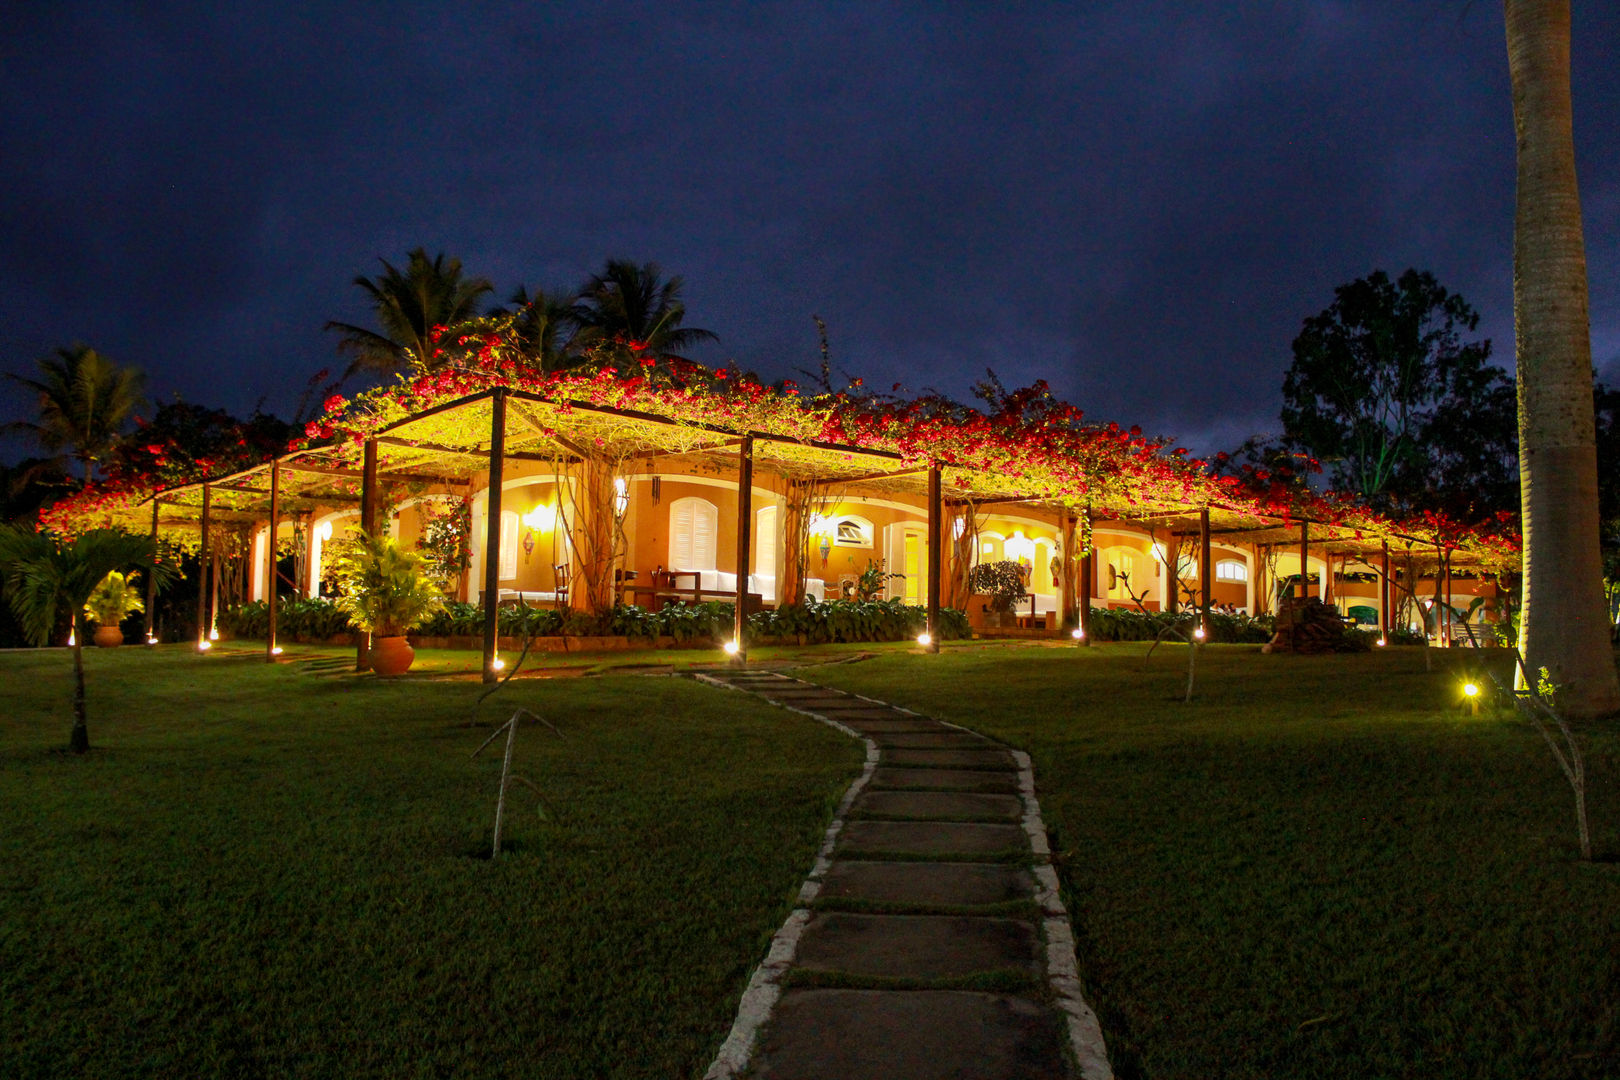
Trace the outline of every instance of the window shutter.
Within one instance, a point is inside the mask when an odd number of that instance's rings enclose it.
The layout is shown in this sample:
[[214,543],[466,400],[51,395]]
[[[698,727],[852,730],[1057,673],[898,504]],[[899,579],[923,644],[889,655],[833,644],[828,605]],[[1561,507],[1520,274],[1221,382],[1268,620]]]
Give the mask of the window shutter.
[[697,497],[687,497],[675,501],[670,508],[669,568],[673,570],[695,571],[716,570],[716,541],[718,530],[718,509],[711,503]]
[[754,565],[755,574],[763,578],[774,578],[776,573],[777,521],[777,507],[771,506],[760,510],[757,515],[757,527],[756,550]]
[[694,560],[693,570],[715,570],[717,565],[718,508],[712,504],[702,500],[694,500],[692,556]]
[[504,579],[515,579],[517,575],[517,560],[519,516],[515,511],[502,511],[501,516],[499,563],[499,578]]

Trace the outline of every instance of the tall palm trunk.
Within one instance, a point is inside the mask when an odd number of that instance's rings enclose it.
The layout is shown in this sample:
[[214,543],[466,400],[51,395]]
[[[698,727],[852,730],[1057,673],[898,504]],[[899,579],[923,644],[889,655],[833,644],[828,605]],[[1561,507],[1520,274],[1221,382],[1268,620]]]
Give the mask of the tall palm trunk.
[[1608,642],[1602,589],[1586,268],[1572,134],[1569,0],[1504,0],[1517,149],[1514,285],[1524,549],[1524,589],[1520,646],[1531,673],[1545,666],[1561,689],[1559,703],[1570,716],[1589,717],[1620,711],[1620,688]]
[[74,722],[70,736],[70,750],[77,755],[87,753],[90,748],[88,736],[85,683],[82,654],[84,637],[88,628],[83,619],[76,615],[73,619],[72,649],[75,679],[74,699]]

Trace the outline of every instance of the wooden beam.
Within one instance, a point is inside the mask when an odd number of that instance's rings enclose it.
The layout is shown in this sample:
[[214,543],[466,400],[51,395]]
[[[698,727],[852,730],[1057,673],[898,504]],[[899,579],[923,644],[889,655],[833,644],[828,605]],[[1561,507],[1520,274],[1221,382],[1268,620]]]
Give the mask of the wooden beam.
[[492,400],[491,435],[488,457],[488,476],[486,494],[486,540],[484,554],[483,637],[483,657],[482,678],[484,683],[495,683],[498,677],[494,664],[497,646],[502,484],[505,442],[506,392],[497,388]]
[[1089,507],[1084,510],[1084,534],[1088,549],[1081,559],[1080,590],[1079,603],[1077,613],[1082,645],[1088,646],[1092,645],[1091,617],[1091,599],[1095,589],[1094,578],[1094,568],[1096,559],[1092,512]]
[[927,629],[929,636],[928,652],[935,653],[939,652],[941,628],[940,620],[943,556],[946,520],[942,512],[942,470],[936,462],[928,465],[928,498],[927,517],[929,529],[927,584]]
[[210,485],[205,482],[202,487],[203,499],[199,520],[200,536],[197,618],[198,626],[198,652],[205,651],[209,637],[206,623],[207,611],[207,586],[209,565],[211,490]]
[[748,593],[751,564],[751,549],[753,450],[754,446],[752,437],[743,436],[738,453],[738,494],[736,552],[737,597],[734,612],[734,641],[736,649],[732,661],[740,666],[746,666],[746,650],[744,632],[746,621],[746,597]]
[[1209,510],[1207,506],[1200,510],[1200,532],[1199,536],[1201,585],[1200,594],[1200,625],[1206,642],[1210,639],[1211,629],[1212,583],[1212,555]]
[[1309,523],[1301,520],[1299,539],[1299,559],[1300,563],[1299,582],[1299,598],[1303,600],[1309,597],[1308,575]]
[[877,480],[907,476],[930,471],[930,466],[919,466],[899,470],[874,472],[848,477],[839,478],[837,482],[846,484],[861,483]]
[[470,395],[437,405],[405,417],[386,426],[376,434],[380,437],[390,432],[425,418],[469,405],[498,393],[503,393],[504,389],[483,390]]
[[[368,437],[364,445],[361,475],[361,499],[360,522],[362,531],[369,536],[376,532],[377,490],[379,455],[377,439]],[[369,668],[370,632],[360,631],[356,636],[356,672]]]
[[266,662],[274,663],[276,652],[277,621],[278,611],[278,563],[276,547],[280,508],[279,503],[279,463],[273,458],[270,464],[270,500],[266,558],[268,564],[266,576],[267,592],[267,623]]
[[[375,438],[379,444],[440,454],[473,458],[481,462],[487,460],[487,452],[446,446],[438,444],[389,436],[379,436]],[[508,451],[502,456],[507,459],[523,461],[577,463],[577,458],[521,451]]]
[[[282,469],[291,472],[300,472],[349,478],[364,479],[364,470],[325,466],[318,466],[302,464],[285,464]],[[450,477],[431,474],[388,472],[390,479],[413,483],[438,483],[448,485],[464,485],[472,482],[466,477]],[[373,445],[375,440],[367,440],[367,445]]]
[[738,446],[743,442],[743,436],[704,444],[685,449],[657,449],[642,451],[626,456],[624,463],[629,463],[653,460],[662,457],[668,457],[709,452]]
[[147,572],[144,627],[145,633],[144,645],[153,643],[155,620],[157,546],[159,537],[159,518],[160,502],[154,497],[152,508],[150,534],[152,549],[153,566]]

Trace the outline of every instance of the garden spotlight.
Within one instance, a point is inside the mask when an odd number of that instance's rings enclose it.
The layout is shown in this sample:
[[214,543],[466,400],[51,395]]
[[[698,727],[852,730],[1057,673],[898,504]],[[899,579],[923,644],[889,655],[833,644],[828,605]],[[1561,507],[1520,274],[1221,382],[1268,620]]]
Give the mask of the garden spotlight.
[[1077,627],[1071,631],[1071,637],[1077,642],[1084,639],[1084,630]]
[[1202,641],[1206,636],[1204,628],[1200,626],[1194,630],[1194,637],[1199,640]]
[[274,646],[270,651],[273,656],[280,656],[283,652],[283,648],[279,646]]
[[738,643],[734,640],[728,640],[722,645],[723,650],[727,655],[734,656],[738,654],[740,650]]
[[917,636],[916,640],[919,645],[926,647],[932,644],[932,638],[930,634],[925,631]]
[[495,657],[490,664],[493,670],[498,671],[503,670],[505,666],[505,661],[498,657]]
[[204,639],[205,640],[199,640],[197,647],[199,652],[207,652],[212,646],[208,640]]

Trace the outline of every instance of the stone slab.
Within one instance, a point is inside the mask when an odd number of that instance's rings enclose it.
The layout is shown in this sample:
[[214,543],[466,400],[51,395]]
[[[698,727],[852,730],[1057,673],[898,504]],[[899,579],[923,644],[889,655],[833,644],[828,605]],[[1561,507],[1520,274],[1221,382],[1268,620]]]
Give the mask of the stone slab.
[[1029,849],[1025,834],[1020,826],[1008,824],[865,821],[849,821],[840,833],[838,850],[849,850],[926,855],[981,855],[1005,851]]
[[886,764],[911,766],[972,767],[987,769],[1016,769],[1016,763],[1009,751],[996,749],[918,749],[894,748],[884,754],[883,759]]
[[903,904],[980,905],[1001,903],[1032,898],[1034,894],[1034,879],[1026,869],[1002,864],[856,861],[835,861],[822,880],[819,897]]
[[933,732],[912,733],[908,732],[892,733],[874,732],[871,737],[881,747],[955,749],[982,747],[995,745],[984,737],[970,732],[959,732],[943,728]]
[[964,992],[844,990],[792,990],[783,995],[761,1040],[753,1076],[767,1080],[1072,1080],[1062,1049],[1062,1029],[1055,1013],[1023,997]]
[[879,915],[832,911],[813,915],[798,943],[795,962],[799,968],[861,976],[926,979],[960,977],[1006,969],[1038,973],[1037,935],[1033,923],[1024,920],[967,915]]
[[890,791],[867,790],[860,795],[852,808],[852,813],[911,818],[922,820],[943,820],[967,818],[996,818],[1019,822],[1024,814],[1022,799],[1006,794],[962,792]]
[[924,719],[915,719],[898,716],[868,719],[835,712],[822,712],[827,717],[864,734],[929,733],[938,733],[941,729],[937,722]]
[[880,765],[873,775],[872,786],[876,788],[963,791],[990,791],[1012,793],[1019,791],[1018,774],[1013,772],[954,769],[901,768],[885,768]]

